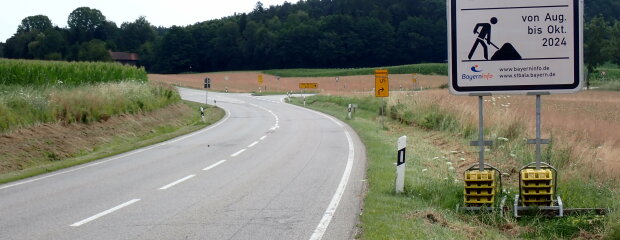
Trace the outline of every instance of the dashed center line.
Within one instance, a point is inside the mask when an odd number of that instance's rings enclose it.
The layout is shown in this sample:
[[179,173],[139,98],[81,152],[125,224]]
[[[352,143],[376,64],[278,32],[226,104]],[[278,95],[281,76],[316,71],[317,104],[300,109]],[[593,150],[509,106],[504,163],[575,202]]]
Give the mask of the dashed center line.
[[188,176],[187,176],[183,178],[171,183],[160,188],[160,190],[165,190],[171,187],[187,180],[196,176],[197,175],[190,175]]
[[235,157],[246,151],[246,149],[243,149],[239,151],[229,156],[234,157]]
[[72,227],[78,227],[82,225],[92,221],[123,208],[128,206],[136,202],[140,201],[140,199],[133,199],[129,201],[117,206],[102,212],[90,217],[70,225]]
[[217,162],[216,163],[209,166],[201,170],[206,171],[207,171],[227,161],[225,160],[221,160]]
[[262,136],[260,139],[261,141],[265,139],[266,139],[267,136],[265,135],[266,136]]
[[256,141],[251,144],[247,146],[249,147],[247,148],[250,148],[254,146],[260,142]]

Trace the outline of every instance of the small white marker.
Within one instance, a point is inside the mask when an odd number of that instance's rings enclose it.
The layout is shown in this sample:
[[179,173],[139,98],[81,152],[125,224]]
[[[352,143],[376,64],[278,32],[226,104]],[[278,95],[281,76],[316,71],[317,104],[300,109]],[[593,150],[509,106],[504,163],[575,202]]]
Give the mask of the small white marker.
[[247,148],[250,148],[254,146],[260,142],[256,141],[251,144],[247,146],[249,147]]
[[235,157],[239,155],[245,151],[247,150],[245,149],[243,149],[231,155],[231,157]]
[[201,170],[206,171],[207,171],[227,161],[225,160],[221,160],[217,162],[216,163],[209,166]]
[[83,220],[70,225],[72,227],[78,227],[82,225],[97,219],[120,209],[128,206],[136,202],[140,201],[140,199],[134,199],[127,202],[107,210],[90,217]]
[[165,190],[171,187],[187,180],[193,177],[195,177],[195,175],[190,175],[188,176],[171,183],[160,188],[160,190]]
[[265,135],[266,136],[262,136],[260,139],[261,141],[265,139],[266,139],[267,136]]

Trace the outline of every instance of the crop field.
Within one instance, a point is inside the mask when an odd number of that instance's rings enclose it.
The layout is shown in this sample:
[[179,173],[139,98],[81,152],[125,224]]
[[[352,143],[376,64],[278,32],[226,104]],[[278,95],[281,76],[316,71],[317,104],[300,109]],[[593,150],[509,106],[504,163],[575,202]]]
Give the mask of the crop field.
[[[376,68],[355,68],[353,69],[280,69],[263,71],[264,73],[276,76],[287,77],[324,77],[345,76],[368,75],[373,75]],[[448,71],[447,64],[437,63],[426,63],[422,64],[417,64],[383,67],[379,68],[386,69],[392,74],[406,74],[415,73],[427,75],[447,75]]]
[[[374,76],[368,75],[340,76],[337,82],[335,77],[282,77],[278,80],[276,76],[265,74],[258,72],[229,72],[227,73],[212,73],[190,74],[165,75],[155,74],[149,74],[149,80],[158,82],[201,89],[204,87],[203,82],[205,78],[209,77],[212,81],[212,85],[210,90],[222,92],[227,90],[230,92],[258,92],[260,87],[262,91],[296,92],[300,92],[299,83],[318,83],[318,92],[325,94],[348,94],[360,92],[369,92],[373,90],[374,86]],[[438,88],[447,84],[447,80],[445,76],[433,75],[415,75],[416,81],[413,82],[414,75],[410,74],[390,74],[390,88],[394,91],[407,91],[432,88]],[[257,78],[259,74],[263,74],[264,84],[259,86]]]

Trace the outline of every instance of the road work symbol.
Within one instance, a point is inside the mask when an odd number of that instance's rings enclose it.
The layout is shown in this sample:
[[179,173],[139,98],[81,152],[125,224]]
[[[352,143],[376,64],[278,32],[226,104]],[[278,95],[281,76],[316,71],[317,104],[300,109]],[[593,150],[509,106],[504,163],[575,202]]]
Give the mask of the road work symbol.
[[488,55],[489,55],[488,46],[489,45],[493,46],[497,50],[490,59],[493,60],[521,60],[522,58],[511,43],[506,43],[500,48],[491,41],[491,32],[492,25],[498,24],[498,20],[495,16],[490,19],[490,23],[478,23],[474,28],[473,32],[478,35],[470,52],[469,51],[468,59],[471,60],[479,45],[483,47],[484,55],[485,60],[489,60]]

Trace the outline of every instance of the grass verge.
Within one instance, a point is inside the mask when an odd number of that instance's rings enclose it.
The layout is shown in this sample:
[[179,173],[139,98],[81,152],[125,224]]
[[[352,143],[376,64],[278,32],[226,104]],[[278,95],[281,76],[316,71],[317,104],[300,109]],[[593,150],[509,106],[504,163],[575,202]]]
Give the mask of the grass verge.
[[[166,141],[185,134],[199,130],[216,122],[223,118],[225,113],[222,109],[197,103],[186,101],[181,101],[190,111],[186,114],[177,116],[181,125],[174,125],[162,122],[156,127],[149,129],[145,129],[121,136],[113,137],[109,140],[93,146],[88,146],[72,154],[72,156],[67,158],[43,159],[39,161],[34,161],[23,169],[0,174],[0,184],[30,177],[74,166],[123,153],[140,148]],[[206,118],[205,122],[200,122],[200,115],[198,110],[201,105],[206,108],[205,114]],[[165,108],[161,110],[165,111]]]
[[[548,218],[540,216],[525,217],[517,220],[509,216],[500,216],[492,214],[467,214],[455,212],[455,206],[463,202],[463,184],[461,174],[457,169],[469,164],[475,154],[476,150],[468,146],[468,139],[453,131],[460,124],[447,113],[439,112],[437,108],[429,108],[427,113],[415,113],[423,116],[421,120],[426,121],[427,127],[411,127],[417,123],[406,123],[377,115],[381,101],[373,98],[353,98],[329,96],[315,96],[307,99],[307,106],[334,116],[346,122],[356,130],[367,148],[368,166],[367,172],[369,189],[364,203],[364,211],[361,217],[361,239],[511,239],[516,238],[537,239],[606,238],[612,239],[619,234],[618,214],[614,213],[606,217],[590,215],[571,216],[563,218]],[[569,207],[617,207],[620,195],[614,185],[601,184],[591,179],[582,179],[578,177],[562,176],[559,191]],[[395,140],[402,135],[408,135],[408,147],[405,194],[394,193],[395,166]],[[346,105],[350,103],[357,103],[360,107],[352,120],[346,120]],[[507,190],[511,195],[515,193],[517,188],[513,183]],[[294,104],[301,104],[300,100],[296,99]],[[491,156],[495,149],[490,149]]]
[[171,104],[179,102],[181,98],[175,88],[161,84],[155,84],[131,81],[108,83],[86,84],[77,86],[65,85],[54,85],[50,86],[42,85],[21,86],[17,85],[0,85],[0,133],[38,124],[59,122],[68,123],[88,123],[106,120],[113,116],[153,111],[167,106]]

